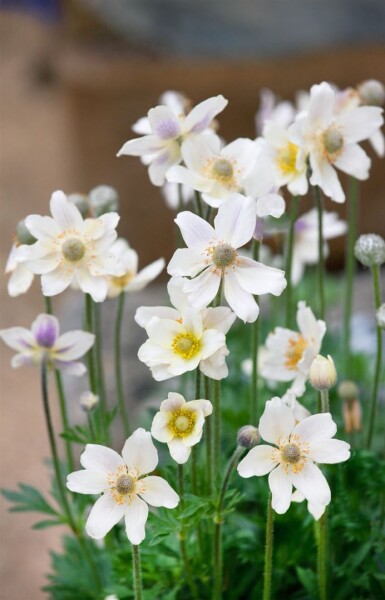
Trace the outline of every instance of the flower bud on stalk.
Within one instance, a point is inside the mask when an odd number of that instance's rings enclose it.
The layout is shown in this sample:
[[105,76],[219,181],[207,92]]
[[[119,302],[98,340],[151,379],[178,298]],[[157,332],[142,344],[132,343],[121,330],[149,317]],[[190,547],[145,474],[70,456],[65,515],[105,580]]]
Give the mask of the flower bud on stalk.
[[310,370],[310,382],[315,389],[320,391],[324,390],[328,390],[336,383],[337,375],[334,363],[332,358],[329,354],[327,358],[319,355],[313,360]]
[[117,191],[113,187],[105,185],[101,185],[92,189],[89,194],[89,200],[92,210],[96,217],[99,217],[104,214],[110,212],[117,212],[119,208],[119,197]]
[[92,391],[87,391],[82,393],[79,399],[80,404],[82,408],[85,412],[91,412],[99,402],[99,397],[91,392]]
[[250,449],[257,445],[260,439],[260,436],[257,428],[251,425],[245,425],[238,430],[237,435],[237,445],[243,448]]
[[385,101],[385,88],[383,84],[379,81],[373,79],[371,80],[367,80],[360,84],[357,89],[359,95],[361,100],[362,104],[372,106],[382,106]]
[[358,261],[365,266],[370,267],[379,266],[385,262],[385,241],[381,236],[374,234],[366,234],[360,236],[356,242],[354,250],[355,256]]

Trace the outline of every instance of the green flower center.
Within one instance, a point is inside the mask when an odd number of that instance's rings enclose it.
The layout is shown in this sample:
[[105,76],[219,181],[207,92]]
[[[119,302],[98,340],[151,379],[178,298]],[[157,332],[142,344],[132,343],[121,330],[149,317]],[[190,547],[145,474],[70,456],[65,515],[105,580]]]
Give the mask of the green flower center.
[[339,130],[335,127],[331,127],[323,133],[323,143],[326,151],[328,155],[334,155],[340,152],[343,146],[344,141],[343,136]]
[[299,462],[301,458],[301,452],[299,447],[295,444],[289,443],[282,448],[281,453],[282,451],[282,456],[285,462],[287,462],[291,464],[295,464]]
[[216,267],[221,268],[227,267],[233,264],[237,256],[236,250],[229,244],[225,243],[222,243],[215,247],[212,253],[212,258],[213,262]]
[[68,238],[63,244],[61,250],[63,256],[66,261],[73,262],[79,262],[84,256],[86,249],[85,245],[80,239],[76,238]]
[[212,174],[214,178],[220,181],[227,182],[232,179],[234,174],[234,170],[231,162],[225,159],[218,159],[213,163],[212,168]]
[[120,494],[124,495],[132,493],[134,491],[135,483],[133,478],[128,475],[123,475],[118,478],[118,479],[116,483],[116,491]]

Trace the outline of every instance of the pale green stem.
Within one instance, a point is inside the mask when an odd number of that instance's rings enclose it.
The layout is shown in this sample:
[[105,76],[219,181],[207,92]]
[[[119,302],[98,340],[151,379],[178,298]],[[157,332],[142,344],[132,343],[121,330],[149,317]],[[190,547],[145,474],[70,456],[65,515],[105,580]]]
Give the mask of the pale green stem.
[[197,191],[195,191],[195,197],[196,201],[197,213],[199,216],[199,217],[203,218],[203,210],[201,194]]
[[129,424],[127,411],[125,402],[123,384],[121,365],[121,338],[122,324],[124,312],[125,297],[125,293],[123,290],[118,297],[118,307],[115,324],[115,340],[114,351],[115,373],[117,396],[117,402],[124,429],[124,433],[126,437],[129,435]]
[[[191,566],[190,565],[186,547],[185,535],[185,531],[184,526],[182,520],[181,529],[179,535],[180,546],[182,559],[184,564],[185,573],[187,582],[194,597],[196,597],[197,590],[192,576]],[[178,484],[180,500],[180,507],[182,511],[185,509],[184,484],[184,470],[182,464],[178,464]]]
[[348,233],[346,242],[345,265],[345,295],[344,318],[344,327],[343,348],[345,376],[348,377],[348,371],[350,363],[350,326],[352,310],[353,289],[356,263],[354,253],[354,247],[357,236],[358,206],[359,199],[358,192],[358,181],[352,177],[350,179],[350,189],[348,209]]
[[285,291],[286,297],[286,327],[290,329],[291,328],[293,308],[292,303],[292,267],[293,251],[295,235],[295,223],[297,219],[299,202],[298,200],[298,196],[292,196],[291,200],[289,232],[287,241],[286,260],[286,272],[285,274],[287,282],[287,286]]
[[213,560],[214,579],[213,600],[220,600],[222,596],[223,576],[222,536],[222,513],[225,495],[231,475],[241,456],[244,451],[243,447],[238,446],[234,452],[228,464],[222,485],[217,505],[215,520],[214,545]]
[[[54,372],[57,391],[59,402],[62,425],[63,430],[65,431],[69,429],[69,424],[66,401],[65,397],[63,384],[61,375],[60,371],[56,369]],[[68,472],[72,472],[74,469],[74,464],[72,452],[72,446],[70,441],[64,438],[64,442],[66,457]],[[52,301],[50,297],[44,296],[45,302],[46,312],[51,315],[53,315]]]
[[109,432],[106,421],[107,407],[104,374],[103,354],[102,345],[102,336],[100,316],[101,305],[95,302],[92,302],[93,308],[95,342],[94,346],[95,350],[97,385],[101,413],[103,421],[103,428],[105,435],[105,440],[108,445],[109,442]]
[[134,594],[134,600],[142,600],[143,596],[141,568],[140,553],[139,546],[133,544],[132,547],[133,569]]
[[[377,399],[380,380],[382,360],[382,331],[378,324],[376,326],[376,338],[377,342],[375,370],[372,392],[371,400],[367,446],[368,450],[371,448],[374,430],[377,405]],[[375,307],[377,311],[381,304],[380,275],[380,268],[377,264],[372,267],[372,273],[374,292]]]
[[[320,600],[327,600],[327,580],[328,576],[327,571],[327,530],[328,524],[327,513],[327,509],[325,506],[325,511],[318,522],[318,549],[317,560],[318,582]],[[329,412],[329,390],[320,390],[321,408],[321,412]]]
[[[253,424],[257,422],[258,406],[258,360],[259,338],[259,317],[251,325],[251,348],[252,370],[250,397],[250,419]],[[260,241],[256,240],[253,240],[253,259],[257,261],[259,260]]]
[[214,422],[213,443],[214,465],[214,481],[216,485],[219,477],[220,463],[220,443],[221,421],[221,385],[220,380],[213,380],[213,410]]
[[265,555],[264,562],[264,572],[263,595],[263,600],[270,600],[271,596],[272,565],[273,547],[274,518],[274,514],[271,502],[272,502],[272,497],[271,492],[269,492],[267,508],[266,529]]

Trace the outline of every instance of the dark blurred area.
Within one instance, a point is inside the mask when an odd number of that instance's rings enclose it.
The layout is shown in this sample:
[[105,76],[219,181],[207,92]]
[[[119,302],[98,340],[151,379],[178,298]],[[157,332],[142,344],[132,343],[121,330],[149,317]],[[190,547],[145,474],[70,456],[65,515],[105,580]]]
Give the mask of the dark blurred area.
[[[139,253],[141,267],[162,255],[168,258],[174,248],[174,217],[156,188],[149,183],[146,169],[137,158],[116,158],[116,152],[133,134],[130,126],[156,104],[161,93],[169,88],[187,93],[194,103],[222,92],[229,100],[229,106],[220,116],[220,134],[229,141],[238,136],[255,137],[254,119],[261,87],[269,87],[281,97],[293,100],[296,92],[324,79],[345,87],[369,78],[385,79],[385,2],[381,0],[241,0],[237,1],[193,0],[1,0],[0,26],[1,62],[0,150],[1,228],[1,259],[4,268],[16,223],[30,213],[47,214],[50,195],[57,188],[67,192],[86,192],[102,182],[116,187],[120,195],[122,219],[118,229]],[[13,488],[19,480],[48,489],[47,472],[41,457],[49,455],[35,371],[26,370],[17,374],[9,368],[10,353],[2,348],[1,430],[0,443],[2,485]],[[59,530],[29,531],[35,516],[8,517],[2,500],[3,548],[1,598],[37,600],[46,597],[40,589],[49,566],[48,548],[59,548]],[[366,147],[373,160],[370,179],[360,185],[361,205],[360,232],[385,233],[385,220],[378,215],[384,200],[383,163]],[[44,307],[36,282],[28,295],[11,300],[6,293],[5,277],[1,286],[1,326],[28,325]],[[331,254],[335,268],[342,265],[344,239],[337,239]],[[327,209],[345,213],[345,207],[327,201]],[[54,299],[55,311],[60,312],[61,297]]]

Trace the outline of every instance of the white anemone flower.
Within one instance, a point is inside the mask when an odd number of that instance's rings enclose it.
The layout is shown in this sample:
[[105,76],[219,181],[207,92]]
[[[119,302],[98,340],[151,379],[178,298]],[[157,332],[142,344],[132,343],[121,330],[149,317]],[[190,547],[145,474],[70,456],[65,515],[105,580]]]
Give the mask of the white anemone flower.
[[[148,113],[148,121],[151,127],[151,133],[140,138],[130,140],[123,145],[117,155],[144,156],[149,166],[149,176],[152,183],[157,186],[163,186],[166,172],[172,166],[182,161],[181,147],[187,139],[201,134],[205,135],[215,116],[225,108],[228,102],[222,95],[210,98],[197,105],[187,114],[176,112],[169,106],[161,105],[151,109]],[[211,135],[210,131],[207,135]]]
[[320,352],[322,340],[326,331],[326,325],[324,321],[316,319],[310,307],[306,306],[306,302],[298,302],[297,321],[299,332],[277,326],[268,336],[266,342],[267,355],[265,355],[261,371],[262,377],[273,380],[285,382],[289,380],[293,382],[289,390],[297,397],[301,397],[305,390],[305,384],[309,377],[310,368],[314,359]]
[[290,102],[285,100],[281,101],[276,96],[273,91],[267,88],[263,88],[260,92],[260,104],[257,112],[255,118],[256,131],[258,136],[262,134],[264,127],[267,121],[271,121],[280,125],[285,128],[293,122],[296,112],[294,105]]
[[166,264],[163,258],[158,259],[140,271],[138,273],[138,255],[136,251],[130,247],[127,241],[122,238],[118,238],[110,248],[111,255],[115,256],[118,262],[123,265],[125,271],[123,275],[117,276],[110,276],[108,279],[108,297],[113,298],[118,296],[123,292],[136,292],[142,290],[160,274]]
[[238,465],[238,474],[243,477],[262,476],[269,473],[269,485],[272,495],[272,508],[281,515],[287,511],[291,503],[293,485],[312,505],[326,507],[331,501],[331,492],[327,481],[316,463],[333,464],[348,460],[350,456],[350,444],[333,438],[338,429],[330,413],[322,413],[310,416],[297,423],[291,409],[276,397],[266,403],[265,410],[259,422],[258,430],[263,440],[275,446],[261,444],[252,449]]
[[[292,261],[292,283],[295,285],[302,279],[306,265],[313,265],[317,263],[319,258],[318,237],[319,228],[317,210],[313,209],[298,218],[295,224],[294,231],[294,237]],[[329,255],[329,250],[327,240],[335,238],[345,234],[347,230],[347,223],[339,218],[338,214],[334,212],[323,211],[322,219],[323,247],[323,253],[325,258]]]
[[138,545],[145,539],[145,526],[148,515],[148,506],[174,508],[178,505],[179,497],[164,478],[146,475],[155,470],[158,463],[158,454],[151,438],[151,434],[140,427],[125,442],[121,456],[112,449],[100,445],[88,444],[80,458],[84,470],[73,472],[67,476],[67,488],[73,492],[84,494],[102,494],[95,503],[88,517],[85,528],[88,535],[95,539],[101,539],[124,517],[127,537],[132,544]]
[[17,261],[16,257],[18,245],[13,244],[9,255],[7,261],[5,269],[5,273],[10,275],[8,282],[7,288],[9,296],[16,297],[28,291],[32,284],[34,277],[34,273],[24,266],[24,265]]
[[155,415],[152,423],[151,432],[152,436],[160,442],[167,443],[171,456],[178,464],[182,464],[186,463],[191,453],[191,448],[201,440],[205,418],[212,414],[213,408],[210,401],[203,399],[199,399],[187,402],[183,396],[178,393],[170,392],[167,399],[162,402],[159,411]]
[[319,85],[314,85],[311,89],[308,110],[300,113],[289,129],[289,139],[302,149],[298,157],[298,165],[304,156],[309,156],[311,171],[310,183],[321,188],[325,195],[342,204],[345,200],[345,195],[335,169],[336,168],[360,180],[367,179],[371,162],[367,155],[357,143],[368,139],[383,124],[382,108],[370,106],[362,106],[340,113],[336,112],[336,93],[328,83],[324,82]]
[[37,240],[36,244],[19,246],[16,252],[16,259],[34,273],[41,275],[42,291],[45,296],[53,296],[62,292],[73,282],[85,293],[89,293],[95,302],[101,302],[106,298],[108,285],[106,275],[120,276],[124,274],[124,268],[110,251],[111,247],[117,236],[116,229],[119,219],[119,214],[111,212],[103,215],[96,219],[84,219],[74,204],[68,200],[63,192],[57,191],[51,196],[50,207],[52,217],[35,215],[27,216],[26,225]]
[[252,140],[244,138],[240,138],[221,148],[221,140],[216,135],[210,136],[201,136],[186,140],[181,149],[183,159],[185,166],[173,166],[166,174],[167,181],[186,185],[201,193],[204,201],[209,205],[217,209],[232,192],[243,192],[245,179],[254,167],[258,153],[258,149]]
[[[325,512],[326,507],[325,505],[312,503],[313,502],[308,502],[307,507],[309,512],[317,522]],[[305,500],[305,496],[298,490],[295,490],[292,494],[291,501],[294,502],[299,503]]]
[[85,366],[77,360],[85,355],[94,343],[95,336],[90,333],[78,330],[70,331],[59,336],[59,322],[53,315],[41,314],[33,322],[30,330],[23,327],[14,327],[0,331],[0,338],[10,347],[19,352],[12,358],[11,365],[15,368],[22,366],[36,366],[45,361],[48,367],[62,370],[73,375],[82,375],[86,370]]
[[178,276],[191,276],[191,280],[186,282],[184,289],[192,306],[200,309],[206,307],[215,297],[223,280],[223,293],[229,305],[238,317],[247,322],[255,321],[259,313],[259,308],[252,295],[259,295],[269,293],[279,296],[287,285],[283,271],[262,264],[239,254],[238,249],[248,243],[253,237],[256,222],[257,206],[254,200],[234,193],[219,207],[213,227],[203,219],[187,211],[180,213],[175,220],[180,229],[187,248],[177,249],[168,266],[168,274]]

